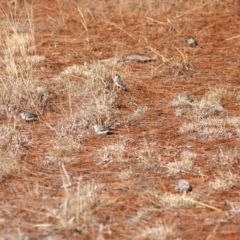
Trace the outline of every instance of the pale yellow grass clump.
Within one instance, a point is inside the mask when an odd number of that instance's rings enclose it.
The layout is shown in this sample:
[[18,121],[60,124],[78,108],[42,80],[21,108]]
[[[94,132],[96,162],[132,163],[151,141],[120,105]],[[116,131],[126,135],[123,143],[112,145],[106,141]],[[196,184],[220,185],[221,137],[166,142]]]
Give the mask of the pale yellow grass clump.
[[121,179],[130,179],[136,176],[137,175],[131,168],[128,170],[124,170],[118,173],[117,176]]
[[233,147],[235,148],[225,149],[219,148],[218,152],[213,157],[213,161],[217,163],[215,164],[222,166],[226,166],[230,169],[234,163],[238,163],[239,159],[239,151],[237,147]]
[[[222,105],[217,101],[206,99],[201,99],[200,101],[196,102],[193,109],[193,113],[196,114],[196,117],[203,117],[211,112],[224,113],[226,112]],[[195,116],[194,114],[193,117]]]
[[[209,117],[204,119],[203,119],[189,123],[184,123],[180,128],[179,132],[183,134],[190,133],[195,133],[199,135],[204,138],[208,138],[227,137],[238,136],[239,134],[240,118],[236,117],[228,118],[215,118]],[[231,129],[227,129],[227,127],[232,127]]]
[[0,176],[2,177],[7,175],[18,169],[19,169],[18,161],[17,159],[17,155],[18,151],[24,147],[24,141],[20,134],[14,129],[10,127],[4,125],[0,127],[0,149],[1,155],[0,153],[1,158],[0,171]]
[[141,144],[140,142],[138,149],[135,151],[137,154],[138,164],[147,168],[150,167],[154,167],[155,165],[159,166],[160,165],[162,160],[161,155],[157,150],[157,146],[156,142],[147,142],[147,140],[143,140],[145,141]]
[[119,163],[128,162],[129,160],[130,153],[129,152],[128,144],[128,140],[124,139],[112,145],[105,146],[97,151],[97,156],[95,162],[98,165],[104,165],[106,168],[109,164],[114,163]]
[[[75,112],[79,118],[83,125],[91,126],[95,123],[98,123],[108,125],[112,124],[112,120],[115,115],[119,113],[118,104],[118,89],[113,86],[112,74],[112,70],[111,66],[106,65],[100,62],[95,62],[91,64],[84,63],[84,65],[75,65],[68,67],[62,72],[54,79],[57,85],[56,88],[63,92],[67,92],[69,99],[69,107],[71,112]],[[76,105],[73,101],[74,99],[81,103]],[[68,83],[68,89],[66,89],[66,79]]]
[[197,197],[193,195],[189,195],[183,194],[182,195],[170,193],[164,193],[160,198],[161,203],[166,207],[179,208],[188,208],[193,207],[196,205],[195,200]]
[[160,193],[157,191],[153,189],[146,191],[147,197],[145,197],[151,201],[149,202],[151,202],[157,206],[175,208],[190,208],[195,206],[198,196],[194,193],[193,192],[189,193],[184,192],[183,194],[166,192],[164,193]]
[[235,189],[237,186],[239,179],[239,175],[233,173],[229,171],[230,172],[218,172],[216,176],[215,175],[215,180],[210,182],[209,183],[210,188],[220,191],[221,190],[226,190]]
[[168,174],[173,175],[175,175],[179,173],[180,172],[191,172],[195,169],[196,171],[197,167],[195,165],[194,158],[196,158],[197,154],[189,151],[183,151],[180,155],[180,161],[169,162],[167,165],[167,170]]
[[221,103],[225,98],[225,100],[236,99],[236,94],[234,90],[230,90],[224,86],[219,86],[221,87],[212,87],[208,92],[207,91],[203,97],[203,99],[213,102],[217,102]]
[[[61,162],[59,163],[62,181],[62,186],[66,195],[58,198],[59,204],[59,208],[54,208],[46,207],[46,215],[56,220],[56,224],[54,224],[54,227],[60,230],[73,230],[79,232],[84,235],[91,234],[95,231],[95,227],[98,226],[99,230],[98,234],[102,235],[106,228],[99,222],[96,214],[98,210],[107,206],[108,205],[115,204],[115,199],[110,199],[108,195],[104,194],[103,190],[103,185],[97,184],[93,181],[88,183],[83,183],[83,178],[81,175],[77,180],[77,186],[73,186],[72,181],[64,165],[65,164]],[[46,226],[42,225],[46,228],[51,229],[52,225]],[[107,228],[108,232],[111,230]]]
[[[102,204],[104,205],[103,201],[104,197],[101,197],[101,186],[93,182],[84,184],[82,181],[82,177],[79,177],[77,187],[71,187],[70,179],[64,166],[65,173],[62,172],[63,184],[63,187],[66,195],[58,199],[60,203],[58,208],[54,208],[46,207],[46,215],[56,220],[56,224],[54,224],[54,227],[60,230],[69,230],[71,229],[80,232],[85,235],[91,233],[89,232],[94,231],[94,227],[97,223],[97,219],[95,213],[97,208],[100,208]],[[49,227],[51,229],[51,225],[45,226],[44,225],[45,229]]]
[[111,122],[111,117],[116,113],[118,113],[117,94],[118,90],[113,87],[112,78],[110,70],[104,65],[100,63],[95,63],[89,66],[86,66],[85,73],[86,78],[87,78],[84,82],[84,86],[83,97],[87,102],[83,106],[82,114],[83,114],[90,119],[92,119],[91,122],[96,121],[99,123],[103,123],[107,124],[107,123]]
[[174,225],[176,224],[167,224],[163,222],[160,221],[156,223],[151,227],[147,227],[143,229],[142,229],[135,239],[146,239],[157,240],[178,239],[180,240],[180,238],[177,238],[178,234],[178,231],[176,226]]
[[232,100],[236,101],[237,96],[235,92],[225,87],[214,87],[210,89],[210,90],[206,92],[200,101],[196,101],[193,106],[193,112],[194,114],[192,115],[194,119],[197,119],[205,117],[208,114],[212,112],[219,113],[223,114],[227,112],[222,105],[223,101],[227,101]]
[[82,144],[81,144],[85,138],[88,133],[89,129],[83,129],[82,123],[74,113],[70,116],[64,117],[59,120],[56,126],[53,126],[49,123],[45,122],[49,129],[53,131],[53,137],[51,141],[51,146],[50,150],[46,153],[45,160],[45,164],[51,163],[55,163],[59,161],[68,162],[73,162],[74,160],[73,155],[81,150]]
[[133,122],[141,120],[141,118],[147,113],[148,107],[146,106],[139,105],[141,106],[136,105],[136,108],[132,114],[126,117],[124,118],[126,118],[126,122]]
[[216,113],[221,114],[227,113],[222,104],[223,101],[234,100],[237,104],[237,95],[235,92],[228,89],[224,87],[214,87],[216,88],[212,88],[207,92],[205,94],[201,100],[197,100],[193,95],[194,100],[193,102],[182,100],[177,99],[173,99],[173,100],[169,102],[172,107],[176,108],[176,115],[179,116],[183,115],[184,109],[184,108],[188,107],[191,114],[190,119],[191,119],[195,122],[201,120],[202,120],[207,116],[212,113]]
[[35,67],[39,62],[45,60],[44,56],[40,56],[35,54],[35,48],[34,37],[32,32],[18,33],[14,28],[12,33],[3,24],[1,27],[3,40],[2,47],[2,61],[3,65],[1,79],[0,77],[1,85],[0,87],[2,92],[0,100],[0,104],[5,107],[4,112],[18,112],[22,109],[30,111],[38,112],[42,112],[47,102],[47,93],[39,92],[35,90],[41,86],[40,82],[34,77],[35,73]]

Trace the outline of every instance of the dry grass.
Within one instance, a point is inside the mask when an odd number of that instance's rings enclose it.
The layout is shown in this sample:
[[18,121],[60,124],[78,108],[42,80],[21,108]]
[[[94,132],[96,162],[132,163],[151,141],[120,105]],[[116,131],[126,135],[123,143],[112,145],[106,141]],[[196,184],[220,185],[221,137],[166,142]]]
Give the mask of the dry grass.
[[98,165],[102,165],[106,167],[110,164],[112,163],[116,163],[120,164],[124,162],[128,162],[130,157],[131,153],[129,150],[128,145],[129,139],[121,139],[120,141],[116,143],[111,145],[105,146],[97,151],[95,163]]
[[176,208],[189,208],[194,207],[196,203],[195,202],[196,196],[187,195],[183,194],[183,195],[169,193],[165,193],[165,194],[161,196],[160,200],[163,205],[163,206],[167,207]]
[[[112,75],[112,67],[99,62],[95,62],[90,64],[85,63],[84,65],[75,65],[68,67],[55,78],[57,86],[59,92],[68,92],[69,103],[70,113],[74,112],[78,115],[83,126],[88,126],[97,123],[109,125],[114,123],[112,121],[113,117],[119,113],[118,106],[121,104],[118,100],[118,92],[120,91],[113,86]],[[74,106],[73,98],[77,98],[80,104]],[[68,89],[66,89],[66,80],[68,83]]]
[[[127,123],[141,120],[141,119],[147,112],[148,108],[145,106],[138,106],[137,104],[136,108],[133,113],[129,116],[128,115],[126,121]],[[135,105],[134,103],[133,105]]]
[[88,133],[85,132],[88,130],[81,129],[82,125],[75,116],[69,116],[71,117],[63,118],[61,119],[54,130],[55,134],[53,135],[57,136],[53,140],[52,142],[53,150],[58,157],[61,156],[67,155],[72,152],[80,150],[81,146],[81,142],[84,140],[84,136]]
[[169,192],[159,193],[156,189],[153,189],[146,191],[147,199],[148,199],[158,207],[160,207],[160,206],[165,209],[172,208],[194,208],[197,202],[198,196],[197,194],[192,192],[188,193],[185,192],[181,194],[177,193],[173,193]]
[[32,17],[29,16],[28,20],[28,24],[30,28],[30,32],[18,32],[10,23],[10,28],[2,23],[1,28],[1,37],[3,41],[1,46],[2,58],[1,57],[2,67],[1,83],[2,91],[0,102],[5,113],[20,111],[20,109],[42,113],[47,103],[47,92],[43,90],[44,88],[40,82],[35,77],[36,68],[39,63],[45,59],[45,57],[36,54],[36,50],[33,31],[31,31]]
[[141,231],[135,239],[140,239],[144,238],[145,239],[158,240],[177,239],[181,239],[177,237],[178,235],[178,231],[176,226],[172,224],[168,224],[159,222],[157,222],[154,226],[143,229]]
[[239,118],[235,117],[231,118],[213,118],[209,117],[192,123],[184,123],[180,128],[179,132],[183,134],[190,133],[195,133],[199,136],[205,139],[212,139],[222,137],[228,138],[233,137],[237,137],[239,134],[239,130],[238,132],[239,126]]
[[162,160],[161,155],[156,149],[157,149],[156,142],[155,143],[153,142],[149,143],[145,138],[143,143],[141,143],[140,148],[136,150],[138,162],[139,165],[147,169],[148,168],[153,167],[153,168],[162,164]]
[[[132,1],[82,2],[73,0],[52,2],[44,1],[14,1],[14,5],[1,3],[1,28],[0,122],[0,149],[1,161],[0,174],[2,186],[0,206],[0,238],[15,239],[68,239],[72,238],[97,239],[231,239],[239,237],[239,205],[237,187],[239,180],[239,153],[238,148],[239,128],[238,51],[237,26],[239,22],[238,4],[227,0],[217,1],[202,0],[189,2],[176,0],[166,1]],[[134,54],[148,56],[152,61],[132,61],[118,62],[116,58]],[[26,122],[18,116],[21,109],[40,114],[38,121]],[[173,186],[180,179],[187,179],[193,187],[191,192],[186,189],[177,194]],[[92,128],[95,123],[111,126],[110,134],[102,136],[96,135]],[[128,87],[129,91],[123,91],[114,85],[112,77],[116,73],[120,75]],[[187,45],[187,36],[194,36],[200,44],[193,48]],[[192,100],[177,97],[180,92],[188,93]],[[229,28],[223,27],[227,21]],[[203,230],[199,236],[199,229]]]
[[237,147],[235,147],[233,148],[225,149],[219,148],[216,154],[213,158],[213,161],[217,163],[216,164],[222,167],[228,167],[230,170],[233,164],[234,165],[236,162],[238,165],[239,161],[239,151]]
[[175,175],[181,172],[189,172],[189,173],[195,170],[196,170],[194,159],[195,157],[196,159],[197,154],[189,151],[183,151],[180,155],[180,161],[170,162],[167,165],[167,171],[169,175]]
[[0,152],[1,160],[0,175],[1,177],[5,177],[21,169],[19,162],[18,161],[19,156],[19,152],[20,152],[29,148],[28,147],[27,139],[16,130],[13,128],[4,125],[0,127]]
[[218,172],[215,177],[215,180],[210,182],[209,181],[209,185],[212,189],[220,191],[221,190],[226,190],[235,189],[237,187],[237,183],[240,175],[234,174],[231,172]]
[[100,198],[99,193],[99,188],[96,184],[92,183],[81,185],[80,182],[77,188],[78,189],[66,190],[66,195],[63,199],[63,203],[59,206],[58,213],[55,219],[58,219],[59,227],[61,229],[74,229],[84,234],[88,233],[91,227],[90,224],[94,225],[95,219],[94,212],[96,207],[99,207],[99,203]]

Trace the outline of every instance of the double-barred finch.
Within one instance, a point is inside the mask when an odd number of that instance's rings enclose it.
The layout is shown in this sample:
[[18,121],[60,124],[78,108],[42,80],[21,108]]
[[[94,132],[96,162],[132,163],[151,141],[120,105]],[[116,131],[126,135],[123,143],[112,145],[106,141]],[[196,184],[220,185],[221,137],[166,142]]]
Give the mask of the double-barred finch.
[[21,111],[23,112],[20,112],[20,116],[23,117],[21,118],[28,122],[31,121],[33,121],[37,119],[38,117],[38,115],[33,113],[25,112]]
[[180,92],[178,95],[178,100],[181,101],[193,102],[193,98],[189,96],[185,93],[184,92]]
[[189,36],[187,41],[188,45],[188,46],[192,47],[196,47],[198,44],[198,43],[194,37],[190,36]]
[[189,182],[183,179],[181,179],[180,181],[179,179],[177,186],[175,188],[176,191],[181,192],[188,192],[192,191],[192,187],[189,183]]
[[93,127],[95,131],[98,135],[102,135],[106,134],[110,131],[110,127],[102,126],[104,125],[94,124]]
[[128,90],[126,86],[122,80],[120,75],[116,74],[114,74],[113,79],[113,81],[115,85],[123,90],[126,90],[124,91]]

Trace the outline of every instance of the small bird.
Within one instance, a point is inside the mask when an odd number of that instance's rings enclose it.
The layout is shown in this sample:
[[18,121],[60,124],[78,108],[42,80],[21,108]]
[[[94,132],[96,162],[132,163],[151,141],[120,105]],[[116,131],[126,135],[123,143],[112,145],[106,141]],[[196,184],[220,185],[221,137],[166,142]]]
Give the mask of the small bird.
[[177,186],[175,188],[176,191],[181,192],[188,192],[192,191],[192,187],[189,183],[189,182],[183,179],[181,179],[180,181],[179,179]]
[[175,115],[177,116],[181,116],[185,113],[184,112],[182,108],[177,108],[175,111]]
[[21,110],[20,114],[22,118],[23,119],[27,122],[33,121],[37,119],[38,117],[38,115],[36,114],[22,111]]
[[194,37],[190,36],[189,35],[187,42],[189,47],[195,47],[199,44],[198,43]]
[[110,127],[102,126],[104,125],[94,124],[93,127],[95,131],[98,135],[102,135],[106,134],[110,131]]
[[186,101],[191,103],[192,101],[193,103],[193,98],[189,96],[185,93],[184,92],[180,92],[178,95],[178,100],[181,101]]
[[124,91],[128,90],[126,86],[123,82],[120,75],[116,74],[114,74],[113,79],[114,84],[123,90],[126,90]]

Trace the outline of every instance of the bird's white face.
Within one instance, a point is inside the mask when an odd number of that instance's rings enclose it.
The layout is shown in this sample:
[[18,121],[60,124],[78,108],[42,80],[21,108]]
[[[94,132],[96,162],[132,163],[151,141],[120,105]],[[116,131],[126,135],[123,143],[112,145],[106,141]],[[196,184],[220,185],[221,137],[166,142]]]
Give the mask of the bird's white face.
[[118,74],[114,74],[114,77],[113,78],[115,82],[118,82],[120,80],[120,76]]
[[23,119],[25,119],[25,114],[26,113],[22,112],[20,114]]
[[98,129],[98,125],[96,124],[94,124],[93,127],[95,131]]
[[192,45],[196,46],[197,44],[197,42],[194,37],[188,37],[188,45]]
[[178,100],[183,100],[187,97],[186,94],[185,94],[182,92],[180,92],[178,96]]

